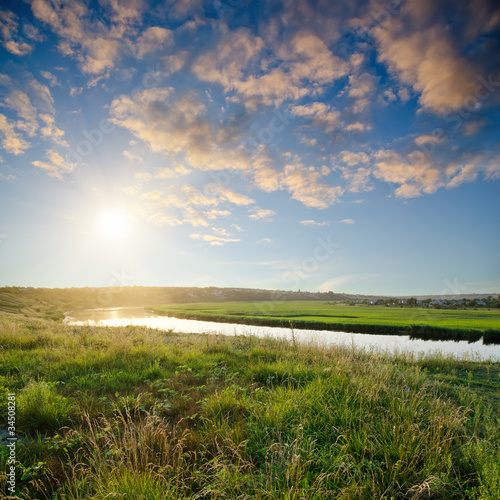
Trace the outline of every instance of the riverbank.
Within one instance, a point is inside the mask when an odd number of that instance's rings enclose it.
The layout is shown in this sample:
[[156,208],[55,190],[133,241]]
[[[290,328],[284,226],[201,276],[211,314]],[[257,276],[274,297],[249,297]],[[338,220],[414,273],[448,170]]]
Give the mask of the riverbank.
[[[66,325],[42,319],[0,318],[0,343],[2,360],[0,378],[2,394],[15,393],[18,441],[17,495],[21,498],[105,499],[111,496],[128,499],[245,498],[249,499],[420,498],[424,495],[445,499],[498,499],[500,495],[500,363],[473,363],[451,357],[371,354],[349,347],[320,347],[267,338],[177,334],[133,326],[119,328]],[[1,454],[1,471],[5,471],[5,454]],[[2,396],[2,418],[6,410]]]
[[383,335],[408,335],[412,338],[428,340],[463,340],[475,342],[482,338],[484,344],[500,344],[500,311],[475,311],[471,310],[459,311],[393,308],[378,306],[349,306],[324,303],[299,302],[228,302],[220,304],[210,303],[188,304],[170,304],[145,308],[153,313],[184,319],[194,319],[204,321],[274,327],[290,327],[299,329],[339,331]]

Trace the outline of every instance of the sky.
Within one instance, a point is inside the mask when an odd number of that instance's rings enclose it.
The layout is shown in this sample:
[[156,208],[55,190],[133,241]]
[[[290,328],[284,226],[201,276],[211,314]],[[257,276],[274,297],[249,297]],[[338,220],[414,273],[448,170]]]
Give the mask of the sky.
[[70,287],[93,286],[215,286],[393,295],[471,293],[500,293],[500,155],[500,8],[494,0],[161,0],[2,0],[0,14],[0,286]]

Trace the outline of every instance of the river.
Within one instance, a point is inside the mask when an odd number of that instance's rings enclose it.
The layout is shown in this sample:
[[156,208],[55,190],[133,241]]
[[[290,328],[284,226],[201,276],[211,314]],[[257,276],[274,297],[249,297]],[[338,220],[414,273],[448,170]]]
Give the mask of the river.
[[[341,332],[295,329],[293,334],[297,342],[314,342],[325,345],[338,344],[378,351],[382,350],[396,353],[405,351],[417,354],[430,354],[439,352],[446,355],[451,354],[460,359],[500,361],[500,345],[484,345],[482,340],[472,343],[465,341],[443,341],[411,339],[407,336],[364,334]],[[66,315],[65,323],[78,325],[87,324],[106,326],[140,325],[167,331],[172,330],[182,333],[214,333],[228,335],[255,335],[261,337],[268,336],[292,339],[292,333],[290,328],[267,327],[201,321],[161,316],[146,311],[141,307],[125,307],[121,308],[95,309],[79,311],[72,311]]]

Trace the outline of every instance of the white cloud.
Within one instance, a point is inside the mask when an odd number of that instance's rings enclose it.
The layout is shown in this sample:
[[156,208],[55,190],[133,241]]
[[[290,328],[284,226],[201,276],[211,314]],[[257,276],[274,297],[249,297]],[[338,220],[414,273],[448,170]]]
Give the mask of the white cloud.
[[444,142],[444,138],[433,135],[424,134],[419,136],[414,139],[415,144],[420,147],[424,144],[428,143],[435,144],[440,144]]
[[348,225],[351,225],[355,223],[355,221],[353,219],[347,218],[339,221],[337,222],[341,223],[346,224]]
[[173,31],[158,26],[154,26],[146,29],[136,41],[132,43],[133,51],[137,58],[141,58],[146,54],[158,50],[164,49],[166,45],[171,45],[173,38]]
[[[477,70],[471,62],[460,54],[449,32],[444,26],[437,24],[423,27],[414,17],[415,11],[406,11],[403,6],[403,13],[407,13],[406,22],[394,17],[388,22],[377,25],[372,31],[377,42],[379,51],[378,57],[380,61],[386,63],[391,73],[398,78],[403,84],[411,86],[420,96],[419,100],[422,106],[436,113],[441,114],[458,109],[463,106],[466,98],[474,95],[477,84],[475,77]],[[411,3],[406,8],[411,9]]]
[[30,147],[30,144],[27,142],[15,132],[14,124],[8,120],[6,116],[0,113],[0,131],[3,135],[2,146],[7,152],[16,155],[22,154],[24,151]]
[[[92,12],[85,2],[77,0],[67,0],[63,3],[44,0],[31,0],[32,14],[40,21],[48,25],[60,38],[58,48],[64,55],[72,57],[79,61],[82,71],[90,75],[104,76],[114,67],[127,40],[134,36],[135,32],[132,28],[133,24],[140,20],[145,4],[142,0],[100,0],[104,9],[99,14],[105,18],[93,17]],[[136,49],[142,56],[148,49],[148,43],[159,42],[160,35],[156,32],[145,33],[145,38],[140,38]]]
[[7,51],[15,55],[23,56],[29,54],[33,50],[32,46],[24,42],[17,42],[10,40],[2,43]]
[[337,202],[344,192],[343,188],[339,186],[331,186],[320,181],[323,176],[321,169],[316,169],[313,167],[307,167],[302,164],[292,164],[285,166],[280,182],[280,186],[292,193],[292,198],[301,202],[306,206],[321,209],[326,208]]
[[362,123],[358,121],[355,121],[345,126],[344,129],[345,131],[354,132],[360,132],[373,129],[372,128],[372,126],[367,124]]
[[36,110],[32,104],[30,99],[26,93],[20,90],[15,89],[6,97],[5,104],[16,111],[20,119],[16,124],[16,128],[25,132],[26,132],[29,137],[33,137],[38,129],[37,116]]
[[474,120],[463,125],[462,130],[463,135],[468,136],[472,136],[477,134],[486,124],[486,120]]
[[76,167],[76,165],[68,163],[57,151],[51,149],[46,152],[46,156],[49,162],[35,161],[31,162],[34,166],[44,171],[50,176],[62,180],[64,177],[64,175],[73,172]]
[[339,155],[343,163],[351,167],[361,163],[365,164],[369,162],[370,158],[366,153],[362,152],[357,152],[357,153],[349,151],[342,151]]
[[375,188],[370,184],[370,182],[372,175],[372,169],[368,167],[359,167],[357,168],[341,168],[342,173],[342,177],[347,181],[348,189],[351,192],[371,191]]
[[474,164],[467,164],[462,167],[457,175],[456,175],[447,183],[446,188],[449,189],[457,187],[465,182],[469,182],[474,181],[477,177],[477,170]]
[[144,141],[152,151],[173,155],[182,154],[187,165],[203,170],[243,170],[248,168],[248,160],[236,143],[237,138],[231,137],[229,143],[218,143],[217,138],[220,133],[209,119],[206,107],[200,95],[194,92],[186,92],[179,95],[171,88],[156,88],[134,93],[134,97],[123,95],[114,99],[110,107],[111,122],[128,130],[136,137]]
[[33,46],[25,42],[16,42],[13,38],[17,38],[18,26],[19,28],[18,17],[11,11],[0,10],[0,34],[2,38],[2,44],[5,49],[13,55],[22,56],[29,54],[33,50]]
[[136,153],[128,150],[124,150],[123,153],[124,156],[130,161],[136,163],[142,163],[143,161],[142,157]]
[[346,275],[334,277],[329,279],[323,283],[318,286],[318,290],[322,292],[333,291],[341,292],[343,287],[348,283],[353,284],[357,284],[360,289],[368,282],[379,276],[376,274],[352,274],[350,275]]
[[199,79],[221,84],[226,92],[235,91],[244,99],[247,105],[254,108],[259,102],[268,105],[278,105],[285,100],[297,100],[308,95],[315,95],[322,92],[322,86],[331,84],[348,73],[349,67],[345,61],[333,55],[324,42],[315,34],[303,31],[296,33],[288,43],[281,44],[267,62],[267,67],[259,66],[256,58],[264,48],[264,41],[259,37],[252,34],[247,29],[241,29],[226,34],[215,49],[198,57],[192,67]]
[[234,242],[240,242],[242,239],[234,238],[230,238],[212,235],[202,235],[198,233],[189,235],[192,239],[200,239],[208,243],[212,246],[221,246],[227,243]]
[[330,106],[321,102],[314,102],[309,104],[291,107],[291,111],[294,115],[307,117],[312,119],[312,123],[316,126],[324,129],[328,133],[341,125],[340,113]]
[[349,88],[348,95],[355,100],[355,104],[351,107],[354,113],[361,113],[367,109],[370,103],[370,97],[374,92],[378,78],[366,72],[360,73],[355,72],[349,76]]
[[318,222],[314,220],[301,220],[300,223],[307,226],[311,226],[320,227],[327,226],[331,223],[327,221],[319,222]]
[[277,213],[270,209],[264,209],[257,207],[254,208],[249,210],[250,214],[252,214],[248,217],[253,220],[269,220]]
[[222,236],[227,237],[231,235],[223,228],[212,227],[212,230],[214,234],[218,236]]
[[217,191],[219,196],[221,200],[226,200],[236,205],[241,206],[246,206],[255,203],[254,200],[245,195],[236,192],[228,188],[226,188],[221,185],[217,185]]
[[40,71],[41,76],[49,81],[51,87],[58,85],[60,85],[60,84],[56,76],[51,73],[52,72],[41,70],[43,71]]
[[68,143],[64,138],[64,131],[58,128],[55,124],[55,119],[52,115],[43,113],[45,114],[40,114],[40,118],[46,125],[40,129],[41,135],[45,138],[52,140],[55,144],[66,147],[70,147]]

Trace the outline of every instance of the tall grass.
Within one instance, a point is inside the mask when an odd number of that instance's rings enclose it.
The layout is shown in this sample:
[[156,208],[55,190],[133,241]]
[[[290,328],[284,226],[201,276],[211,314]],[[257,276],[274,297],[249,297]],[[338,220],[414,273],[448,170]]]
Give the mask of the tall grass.
[[[500,499],[500,364],[436,356],[422,358],[405,353],[395,356],[336,346],[293,345],[283,340],[207,335],[180,335],[137,327],[111,328],[69,326],[41,320],[0,320],[0,391],[17,393],[18,461],[18,497],[25,499],[295,499]],[[6,454],[2,448],[0,470],[5,471]],[[0,477],[0,487],[5,488],[5,475]]]

